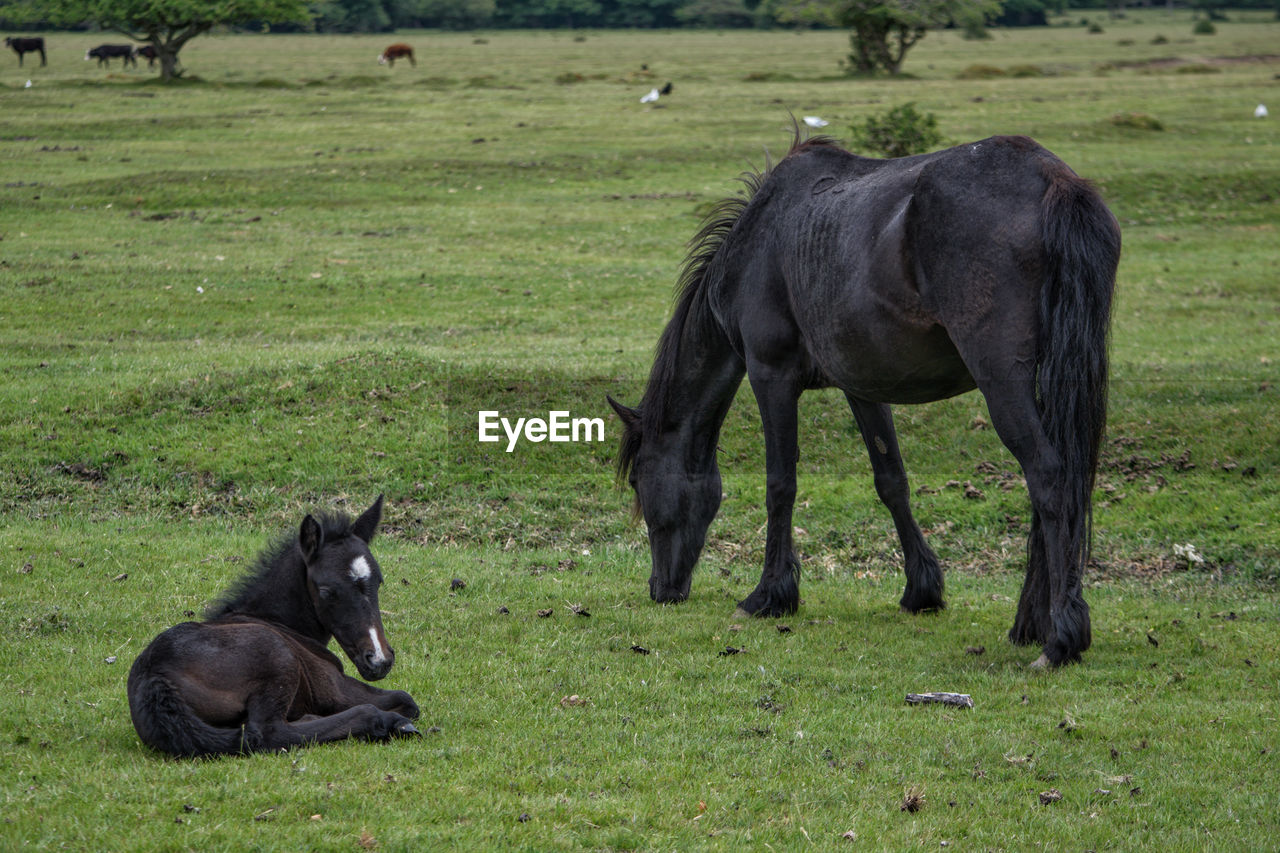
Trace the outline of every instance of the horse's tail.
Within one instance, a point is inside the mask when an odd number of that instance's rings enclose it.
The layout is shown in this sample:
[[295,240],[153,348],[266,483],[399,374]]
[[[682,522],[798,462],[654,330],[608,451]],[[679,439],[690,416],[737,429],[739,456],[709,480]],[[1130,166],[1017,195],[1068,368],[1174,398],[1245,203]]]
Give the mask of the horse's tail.
[[1065,542],[1045,544],[1052,548],[1065,548],[1069,584],[1078,585],[1090,554],[1092,527],[1091,501],[1106,420],[1108,380],[1108,341],[1112,298],[1121,245],[1119,226],[1098,192],[1059,161],[1047,168],[1049,183],[1042,200],[1042,239],[1047,259],[1039,310],[1040,331],[1037,355],[1037,385],[1042,425],[1049,440],[1060,456],[1065,494],[1060,522]]
[[180,757],[196,757],[238,753],[245,751],[241,729],[218,728],[207,723],[196,715],[168,679],[152,671],[149,665],[149,648],[134,663],[129,673],[127,689],[132,722],[141,740],[154,749]]

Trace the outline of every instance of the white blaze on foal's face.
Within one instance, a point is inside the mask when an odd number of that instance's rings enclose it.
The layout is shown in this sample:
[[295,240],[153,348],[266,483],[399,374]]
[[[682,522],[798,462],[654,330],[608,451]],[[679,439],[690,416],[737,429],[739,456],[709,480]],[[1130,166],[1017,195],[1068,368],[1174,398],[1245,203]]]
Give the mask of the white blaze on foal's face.
[[364,556],[357,556],[352,562],[350,568],[350,575],[353,581],[359,581],[368,579],[371,575],[371,568],[368,562]]
[[[353,581],[358,582],[370,578],[372,573],[371,565],[363,555],[355,557],[350,566],[350,575]],[[370,627],[368,631],[373,651],[372,663],[377,664],[384,663],[387,659],[386,652],[379,638],[376,627]]]
[[369,633],[373,650],[373,657],[372,661],[375,665],[384,663],[387,659],[384,649],[378,637],[376,628],[370,627]]

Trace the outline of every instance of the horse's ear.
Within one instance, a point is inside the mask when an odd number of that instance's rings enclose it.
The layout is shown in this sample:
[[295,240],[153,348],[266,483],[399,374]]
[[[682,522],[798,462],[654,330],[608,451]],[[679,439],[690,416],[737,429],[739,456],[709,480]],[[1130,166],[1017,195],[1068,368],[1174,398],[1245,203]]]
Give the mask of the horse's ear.
[[309,563],[313,562],[323,543],[323,532],[321,526],[309,513],[304,518],[301,524],[299,535],[299,546],[305,561]]
[[631,428],[639,424],[640,418],[640,411],[621,404],[610,396],[606,394],[606,398],[609,404],[618,415],[626,427]]
[[352,525],[351,532],[367,544],[371,542],[381,517],[384,496],[380,494],[375,501]]

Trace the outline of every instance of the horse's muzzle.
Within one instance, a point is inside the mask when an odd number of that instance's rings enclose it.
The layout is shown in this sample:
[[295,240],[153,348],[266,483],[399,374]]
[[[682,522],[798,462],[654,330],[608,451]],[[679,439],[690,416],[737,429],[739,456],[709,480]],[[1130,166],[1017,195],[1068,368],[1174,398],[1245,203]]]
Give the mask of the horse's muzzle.
[[374,681],[384,677],[391,671],[395,657],[394,649],[387,648],[385,654],[380,654],[372,649],[362,652],[355,662],[360,673],[366,680]]

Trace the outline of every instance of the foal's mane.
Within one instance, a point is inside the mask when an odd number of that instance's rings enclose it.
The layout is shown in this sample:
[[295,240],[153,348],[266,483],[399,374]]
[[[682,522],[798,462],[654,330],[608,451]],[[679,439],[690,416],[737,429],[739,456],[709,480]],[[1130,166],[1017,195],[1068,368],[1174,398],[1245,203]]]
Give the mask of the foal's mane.
[[[302,556],[298,548],[299,532],[282,533],[257,555],[253,566],[230,586],[221,596],[206,609],[206,618],[211,619],[239,612],[246,602],[264,594],[279,596],[284,594],[283,581],[290,576],[302,572]],[[352,519],[343,512],[313,512],[312,517],[320,524],[324,543],[351,535]]]
[[[655,434],[664,423],[670,390],[679,356],[680,342],[688,326],[701,333],[709,331],[714,319],[706,307],[707,293],[723,273],[721,251],[738,222],[775,168],[767,152],[763,170],[747,169],[738,178],[743,187],[738,193],[722,199],[714,205],[689,243],[689,250],[676,283],[673,316],[664,329],[657,345],[648,383],[639,405],[639,423],[627,423],[624,430],[617,463],[617,475],[620,483],[625,483],[636,460],[643,434]],[[804,137],[800,125],[793,120],[793,140],[784,159],[813,147],[836,146],[835,140],[825,136]]]

